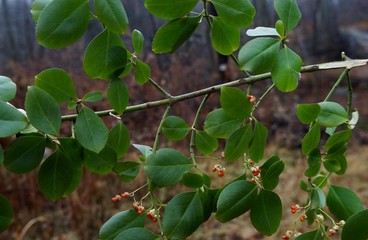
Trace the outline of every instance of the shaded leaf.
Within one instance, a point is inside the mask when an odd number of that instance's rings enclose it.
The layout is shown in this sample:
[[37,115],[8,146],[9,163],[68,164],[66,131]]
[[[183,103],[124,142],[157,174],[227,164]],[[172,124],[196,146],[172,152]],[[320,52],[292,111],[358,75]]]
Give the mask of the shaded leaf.
[[84,152],[84,164],[86,168],[90,171],[94,173],[100,174],[104,174],[111,173],[117,161],[117,157],[115,152],[111,147],[107,146],[104,148],[98,153],[86,150]]
[[169,140],[171,140],[175,141],[183,139],[188,133],[190,129],[186,122],[182,119],[176,116],[168,116],[164,121],[162,127],[162,132],[165,137]]
[[0,101],[8,102],[14,98],[16,93],[16,84],[9,78],[5,76],[1,76],[0,74]]
[[256,13],[254,6],[247,0],[240,1],[218,0],[213,0],[212,2],[215,8],[218,15],[222,21],[228,25],[233,26],[239,28],[247,27],[251,24]]
[[218,52],[223,55],[229,55],[239,48],[240,40],[240,30],[232,25],[228,25],[223,22],[221,18],[215,16],[212,24],[211,35],[211,42],[214,49]]
[[368,209],[363,210],[356,213],[347,220],[342,230],[341,239],[342,240],[348,240],[352,239],[352,235],[354,238],[354,240],[364,240],[368,239],[368,230],[367,226],[368,218]]
[[28,120],[27,120],[26,116],[13,106],[0,100],[0,138],[14,135],[26,128],[28,124]]
[[139,240],[153,240],[160,239],[160,236],[155,234],[148,230],[144,228],[139,227],[135,227],[133,228],[129,228],[119,233],[115,239],[128,240],[137,240],[137,236],[139,236]]
[[129,161],[125,161],[123,162],[117,162],[114,166],[112,170],[118,175],[119,175],[122,181],[125,182],[130,182],[135,179],[138,174],[140,170],[141,164],[136,162]]
[[48,3],[49,3],[53,0],[34,0],[31,5],[31,11],[32,17],[35,23],[37,23],[39,16]]
[[250,117],[251,108],[252,108],[251,104],[247,97],[247,96],[241,89],[232,87],[222,87],[221,89],[220,102],[223,109],[226,113],[227,114],[232,117],[237,118],[245,119]]
[[128,18],[126,14],[125,10],[120,0],[94,0],[94,5],[95,13],[100,21],[111,31],[117,34],[123,34],[126,30],[128,26]]
[[183,184],[187,187],[194,188],[199,188],[204,185],[204,180],[202,176],[201,175],[189,172],[186,172],[183,176],[182,180]]
[[87,93],[83,96],[82,101],[87,102],[97,102],[102,100],[103,99],[103,95],[102,91],[92,91]]
[[305,172],[304,175],[308,177],[312,177],[317,175],[319,173],[322,160],[320,150],[318,149],[314,149],[309,152],[307,163],[308,161],[308,168]]
[[302,151],[304,155],[308,155],[309,153],[309,152],[318,147],[320,140],[321,135],[319,123],[315,123],[309,130],[307,134],[304,137],[302,141]]
[[212,137],[209,135],[204,131],[196,131],[195,139],[195,143],[196,147],[200,153],[205,154],[211,154],[217,150],[218,146],[218,141],[216,138]]
[[324,237],[324,233],[319,229],[316,230],[304,233],[299,236],[294,239],[296,240],[322,240],[326,239]]
[[149,12],[157,17],[164,19],[170,20],[180,18],[184,16],[192,10],[196,5],[199,1],[200,0],[185,0],[187,1],[177,0],[166,1],[158,0],[146,0],[144,4],[147,9]]
[[242,125],[243,119],[241,118],[234,118],[230,116],[221,108],[213,111],[208,114],[205,120],[204,127],[205,132],[209,135],[216,138],[227,138]]
[[255,120],[255,126],[251,142],[249,149],[249,155],[251,159],[255,162],[259,162],[263,157],[264,155],[264,151],[267,140],[268,133],[268,129],[259,122]]
[[130,134],[128,128],[121,122],[120,122],[114,126],[109,133],[108,138],[108,145],[115,150],[116,153],[118,158],[122,157],[128,150],[130,146]]
[[110,106],[120,115],[122,114],[128,105],[129,99],[129,92],[128,88],[126,84],[123,80],[119,79],[115,79],[111,80],[107,89],[107,96]]
[[240,157],[248,150],[252,135],[252,128],[249,124],[237,130],[233,133],[231,135],[227,141],[225,146],[224,153],[225,154],[224,159],[228,161],[234,161],[238,159]]
[[303,123],[304,124],[309,124],[314,121],[315,121],[318,116],[320,112],[321,108],[318,104],[298,104],[297,107],[297,114],[299,121]]
[[260,167],[261,171],[261,176],[262,182],[264,189],[271,190],[272,190],[277,187],[277,186],[279,182],[279,177],[282,172],[283,171],[285,166],[284,162],[280,160],[281,159],[277,156],[272,156]]
[[335,102],[331,102],[327,101],[328,102],[323,102],[319,103],[321,110],[318,117],[317,116],[317,121],[321,126],[330,127],[336,127],[341,124],[349,121],[347,111],[339,104]]

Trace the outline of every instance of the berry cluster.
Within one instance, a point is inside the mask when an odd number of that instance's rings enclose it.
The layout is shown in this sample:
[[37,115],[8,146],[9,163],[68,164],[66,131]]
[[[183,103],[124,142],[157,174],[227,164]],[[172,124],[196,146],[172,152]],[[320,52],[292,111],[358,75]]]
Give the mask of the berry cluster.
[[152,221],[156,223],[158,220],[158,215],[156,214],[156,210],[154,209],[152,209],[148,211],[147,216],[148,218],[152,220]]
[[124,198],[128,198],[126,197],[131,196],[131,194],[127,192],[125,192],[119,195],[116,195],[111,199],[113,203],[115,203],[123,199]]
[[303,208],[298,205],[300,204],[294,204],[292,205],[291,205],[290,209],[292,214],[294,214],[301,211]]
[[345,221],[343,220],[339,221],[341,222],[335,224],[333,227],[328,230],[328,235],[329,237],[333,237],[336,232],[340,230],[340,228],[344,226],[345,225]]
[[249,159],[247,163],[248,163],[248,169],[249,167],[252,175],[252,179],[250,180],[253,184],[254,183],[260,184],[261,182],[261,169],[257,166],[255,162]]
[[134,201],[132,205],[133,209],[140,215],[142,214],[145,209],[143,205],[140,203],[136,201]]
[[287,230],[285,234],[285,235],[282,236],[282,240],[288,240],[292,237],[296,238],[297,237],[301,235],[301,233],[295,230]]
[[219,177],[223,177],[224,176],[225,168],[219,164],[217,164],[212,168],[212,172],[219,172],[217,173]]

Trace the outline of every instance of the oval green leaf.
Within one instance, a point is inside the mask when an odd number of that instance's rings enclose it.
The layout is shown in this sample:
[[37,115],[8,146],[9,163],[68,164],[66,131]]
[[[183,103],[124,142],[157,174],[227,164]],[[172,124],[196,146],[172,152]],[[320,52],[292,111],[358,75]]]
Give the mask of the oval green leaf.
[[31,5],[31,11],[32,17],[35,23],[37,23],[39,16],[48,3],[49,3],[53,0],[34,0]]
[[107,174],[112,172],[115,165],[117,161],[117,157],[115,152],[111,147],[107,146],[98,153],[86,150],[84,152],[84,164],[87,169],[91,172],[99,174]]
[[16,84],[9,78],[5,76],[0,76],[0,101],[8,102],[14,98],[16,93]]
[[127,30],[128,24],[128,18],[125,11],[124,7],[121,2],[120,0],[94,0],[94,5],[95,13],[99,20],[111,31],[117,34],[122,34]]
[[211,35],[211,42],[214,49],[218,52],[223,55],[230,55],[236,50],[239,48],[240,40],[240,31],[238,28],[231,26],[233,25],[228,25],[223,22],[221,18],[215,16],[212,24]]
[[301,13],[300,11],[296,0],[275,0],[274,2],[274,6],[277,13],[280,18],[284,24],[285,30],[285,34],[287,34],[296,27],[301,18]]
[[83,107],[77,116],[75,125],[74,129],[76,138],[81,145],[85,148],[92,151],[97,153],[101,151],[105,146],[107,142],[108,138],[108,130],[104,123],[101,119],[97,114],[87,107]]
[[89,92],[85,94],[81,100],[85,102],[97,102],[102,100],[103,99],[103,95],[102,91],[91,91],[93,92]]
[[170,20],[180,18],[184,16],[192,10],[196,5],[199,1],[200,0],[185,0],[187,1],[177,0],[166,1],[158,0],[146,0],[144,4],[144,5],[150,13],[160,18]]
[[320,127],[318,123],[315,123],[309,130],[307,134],[304,137],[302,141],[302,151],[304,155],[308,155],[309,153],[309,152],[318,147],[320,141],[321,133]]
[[11,223],[13,219],[14,215],[13,209],[10,203],[7,198],[5,198],[1,193],[0,196],[0,233],[7,229]]
[[313,177],[317,175],[319,173],[321,165],[322,160],[320,150],[318,149],[314,149],[309,152],[307,163],[308,163],[308,168],[305,172],[304,175],[308,177]]
[[217,206],[216,219],[223,223],[231,220],[238,217],[246,212],[252,207],[255,202],[257,198],[258,190],[255,184],[251,183],[246,180],[240,180],[232,182],[228,185],[222,190],[220,194],[217,202]]
[[254,7],[248,0],[239,1],[217,0],[212,1],[218,15],[225,24],[239,28],[248,27],[253,21],[256,11]]
[[28,120],[27,120],[26,116],[13,106],[12,105],[7,103],[0,100],[0,138],[14,135],[26,128],[28,124]]
[[110,106],[120,115],[122,114],[128,105],[129,99],[129,93],[128,88],[126,84],[123,80],[119,79],[115,79],[111,80],[107,89],[107,96]]
[[148,64],[145,63],[137,59],[135,63],[135,67],[134,74],[135,79],[138,84],[143,84],[149,81],[149,80],[151,76],[151,69]]
[[313,209],[324,208],[326,204],[326,198],[324,192],[318,187],[316,187],[312,189],[310,193],[311,209]]
[[137,236],[139,236],[139,240],[155,240],[160,239],[160,236],[155,234],[148,230],[144,228],[138,227],[133,227],[135,228],[130,228],[123,231],[117,235],[115,239],[126,240],[137,240]]
[[114,166],[112,170],[118,175],[119,175],[122,181],[125,182],[130,182],[135,179],[138,174],[140,170],[141,164],[136,162],[129,161],[125,161],[123,162],[117,162]]
[[366,209],[356,213],[347,220],[345,225],[342,230],[341,240],[349,240],[353,238],[355,240],[364,240],[368,239],[368,230],[367,226],[368,218],[368,209]]
[[249,155],[251,159],[255,162],[259,162],[263,157],[264,155],[264,151],[267,140],[268,134],[268,129],[263,125],[259,122],[255,120],[255,126],[251,142],[249,149]]
[[128,150],[130,146],[130,134],[128,128],[121,122],[120,122],[114,126],[109,133],[108,138],[108,145],[115,150],[116,153],[118,158],[121,158]]
[[277,187],[277,186],[279,182],[279,177],[282,172],[283,171],[285,166],[284,162],[280,160],[281,159],[277,156],[272,156],[260,167],[261,171],[261,176],[262,182],[264,189],[271,190],[272,190]]
[[132,43],[134,50],[135,53],[139,53],[142,52],[144,45],[144,37],[142,33],[139,30],[135,29],[134,29],[132,33]]
[[296,240],[322,240],[326,239],[324,237],[324,233],[319,229],[316,230],[304,233],[299,236],[294,239]]
[[162,127],[162,132],[165,137],[169,140],[175,141],[183,139],[188,133],[190,129],[186,122],[182,119],[180,117],[174,116],[168,116],[164,121]]
[[218,146],[218,141],[216,138],[212,137],[209,135],[204,131],[196,131],[195,140],[195,144],[198,151],[203,154],[211,154],[217,150]]
[[40,88],[36,87],[28,87],[25,102],[25,107],[27,114],[28,119],[35,128],[47,134],[56,136],[59,134],[61,123],[61,111],[58,104],[54,98],[46,92]]
[[235,118],[246,119],[250,117],[251,109],[252,107],[250,102],[247,97],[247,96],[241,89],[232,87],[222,87],[221,90],[220,100],[221,106],[226,113],[230,116]]
[[348,142],[352,133],[352,131],[350,128],[349,130],[345,130],[338,132],[336,132],[328,138],[324,146],[324,148],[328,151],[336,144],[343,142]]
[[297,115],[300,122],[304,124],[309,124],[314,121],[315,121],[319,114],[321,110],[321,107],[317,104],[298,104],[297,107]]
[[89,0],[54,0],[46,5],[39,16],[36,27],[36,33],[38,42],[43,46],[49,48],[60,48],[65,47],[77,41],[84,33],[87,29],[90,17],[89,6]]
[[336,127],[343,123],[348,122],[349,120],[347,111],[339,104],[335,102],[330,102],[328,101],[319,103],[321,110],[317,118],[317,122],[322,126],[327,127]]
[[204,180],[202,176],[201,175],[189,172],[186,172],[183,176],[182,180],[183,184],[187,187],[194,188],[200,188],[204,184]]
[[238,159],[240,157],[248,150],[250,142],[251,142],[252,134],[252,127],[249,125],[245,125],[247,126],[242,127],[231,134],[226,143],[226,145],[224,151],[224,155],[225,153],[224,159],[227,161],[234,161]]
[[243,122],[243,118],[234,118],[230,116],[221,108],[213,111],[208,114],[205,120],[204,127],[204,129],[208,135],[209,135],[216,138],[227,138],[235,131],[240,128]]

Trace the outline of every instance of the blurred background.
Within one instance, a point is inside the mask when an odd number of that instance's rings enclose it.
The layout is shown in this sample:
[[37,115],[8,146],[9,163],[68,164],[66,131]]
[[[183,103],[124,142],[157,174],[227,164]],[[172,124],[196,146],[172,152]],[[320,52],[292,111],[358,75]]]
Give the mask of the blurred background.
[[[143,175],[133,184],[124,184],[114,175],[101,176],[85,172],[81,185],[71,196],[55,203],[45,199],[37,189],[37,171],[23,175],[12,174],[0,168],[0,192],[12,201],[16,217],[9,230],[0,235],[1,239],[98,239],[98,231],[102,224],[115,213],[129,207],[130,203],[116,205],[111,203],[111,197],[118,193],[135,189],[145,182]],[[212,220],[208,221],[189,239],[279,239],[285,230],[292,225],[293,221],[287,210],[290,203],[304,200],[306,196],[296,190],[305,169],[305,162],[300,153],[301,140],[308,129],[298,122],[295,112],[296,104],[322,101],[342,70],[327,71],[303,74],[299,87],[295,92],[284,94],[274,91],[269,95],[254,115],[270,129],[270,134],[266,156],[278,153],[287,164],[286,170],[276,191],[283,196],[285,215],[279,233],[272,237],[259,236],[252,227],[248,218],[243,216],[225,225]],[[65,69],[72,77],[77,87],[78,96],[82,97],[87,91],[104,90],[108,83],[100,80],[91,80],[83,73],[83,53],[89,42],[102,30],[96,21],[92,21],[85,36],[76,43],[65,49],[46,49],[38,45],[35,35],[35,27],[30,12],[31,0],[0,0],[0,74],[10,77],[17,85],[17,97],[12,102],[15,106],[23,108],[26,87],[33,84],[35,75],[48,68],[55,67]],[[127,46],[131,49],[130,34],[135,29],[141,30],[145,38],[145,51],[138,57],[152,67],[152,78],[174,95],[181,94],[244,77],[230,58],[227,62],[227,69],[222,73],[218,67],[221,59],[211,46],[208,28],[204,22],[199,27],[190,39],[173,54],[154,55],[151,50],[151,43],[156,31],[165,22],[152,17],[144,7],[144,0],[122,0],[130,22],[130,28],[123,38]],[[290,36],[289,46],[301,56],[305,65],[340,60],[342,50],[351,58],[368,58],[368,2],[364,0],[298,0],[303,15],[300,24]],[[349,167],[346,177],[332,179],[335,184],[344,184],[357,191],[364,204],[368,206],[368,178],[366,174],[368,170],[368,106],[366,102],[368,98],[368,67],[360,67],[351,71],[354,92],[353,105],[359,112],[360,118],[348,154]],[[154,138],[154,134],[164,109],[160,108],[124,114],[122,119],[131,131],[132,143],[152,145]],[[128,75],[126,81],[130,88],[130,106],[151,100],[162,99],[161,95],[151,85],[139,86],[134,82],[133,76]],[[253,27],[262,26],[273,27],[277,17],[273,9],[273,0],[252,0],[257,12]],[[197,98],[174,105],[171,114],[180,116],[191,123],[201,99]],[[259,98],[271,83],[269,79],[253,86],[252,94]],[[342,83],[334,96],[333,100],[346,105],[346,86]],[[213,93],[203,115],[218,107],[218,95]],[[162,141],[162,146],[182,148],[183,152],[187,151],[185,142],[174,143]],[[89,105],[95,110],[109,109],[107,101]],[[138,153],[132,148],[124,159],[138,160]],[[70,126],[65,124],[63,131],[64,136],[70,134]],[[237,174],[234,166],[228,166],[230,179],[232,174]],[[211,170],[212,164],[204,161],[202,166]],[[249,40],[244,31],[242,35],[242,44]],[[115,124],[111,119],[105,119],[108,126]],[[169,190],[175,193],[180,187],[174,187]],[[162,196],[169,200],[170,191]]]

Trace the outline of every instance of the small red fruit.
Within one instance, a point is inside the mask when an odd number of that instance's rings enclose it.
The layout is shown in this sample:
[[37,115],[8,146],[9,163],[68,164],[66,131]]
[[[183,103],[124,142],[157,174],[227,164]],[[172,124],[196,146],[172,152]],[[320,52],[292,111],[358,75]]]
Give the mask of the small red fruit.
[[223,177],[224,175],[224,171],[220,170],[218,173],[219,178],[220,177]]
[[334,233],[332,232],[328,232],[328,236],[331,237],[335,236],[334,235]]
[[157,223],[156,222],[159,220],[157,218],[153,218],[153,222]]
[[289,237],[284,235],[283,237],[282,235],[282,240],[289,240]]
[[143,212],[141,209],[138,209],[137,212],[140,216]]
[[300,217],[300,221],[303,222],[305,221],[305,216],[304,215]]
[[216,172],[217,170],[216,166],[215,168],[214,166],[212,169],[212,172]]
[[127,198],[128,195],[126,193],[122,193],[120,196],[123,198]]
[[118,201],[118,198],[114,197],[113,196],[111,200],[114,204],[115,203]]

